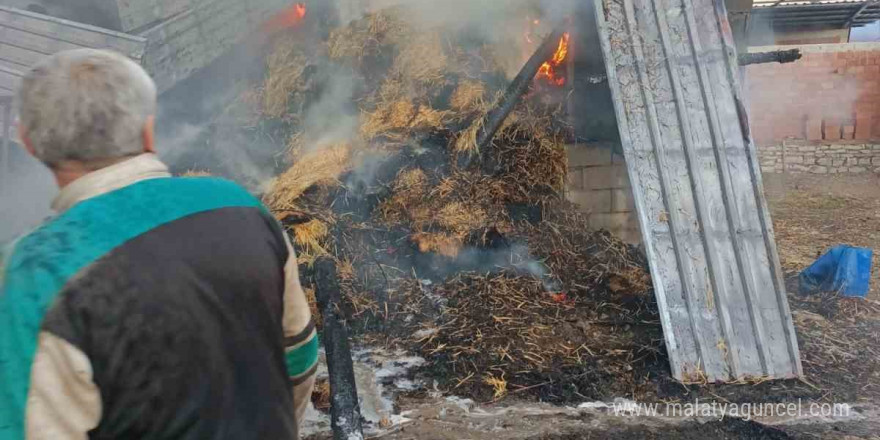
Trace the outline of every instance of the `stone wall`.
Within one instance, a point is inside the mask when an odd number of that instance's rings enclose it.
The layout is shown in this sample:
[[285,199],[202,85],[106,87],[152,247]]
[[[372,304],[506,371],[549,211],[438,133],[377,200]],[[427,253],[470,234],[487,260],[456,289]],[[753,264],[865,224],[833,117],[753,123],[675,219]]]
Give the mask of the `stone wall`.
[[880,144],[851,142],[839,143],[814,143],[806,141],[789,140],[781,142],[777,145],[757,147],[763,173],[805,173],[826,174],[859,173],[871,172],[880,173]]
[[579,205],[588,218],[588,227],[592,229],[605,229],[629,243],[638,244],[641,240],[638,219],[634,206],[634,201],[626,167],[623,157],[613,153],[613,145],[609,143],[574,144],[567,147],[569,166],[568,184],[566,193],[567,199]]

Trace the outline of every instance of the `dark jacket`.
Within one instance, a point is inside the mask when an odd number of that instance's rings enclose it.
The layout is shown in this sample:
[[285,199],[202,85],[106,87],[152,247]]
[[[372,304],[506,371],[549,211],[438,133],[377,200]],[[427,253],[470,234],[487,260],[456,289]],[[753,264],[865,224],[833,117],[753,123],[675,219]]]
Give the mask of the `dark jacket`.
[[55,204],[60,214],[13,245],[0,275],[0,440],[37,439],[296,439],[297,424],[308,401],[317,361],[317,340],[296,270],[296,259],[284,232],[259,201],[231,182],[208,177],[174,179],[154,156],[144,155],[88,175],[63,189]]

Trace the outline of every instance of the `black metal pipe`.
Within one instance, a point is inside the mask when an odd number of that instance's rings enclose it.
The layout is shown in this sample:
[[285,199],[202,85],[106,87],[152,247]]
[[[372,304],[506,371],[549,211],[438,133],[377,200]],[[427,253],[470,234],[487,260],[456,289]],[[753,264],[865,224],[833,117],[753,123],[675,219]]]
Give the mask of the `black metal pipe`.
[[803,57],[799,49],[791,49],[789,50],[784,50],[768,52],[752,53],[746,53],[738,55],[738,64],[742,66],[751,64],[772,63],[774,62],[783,63],[793,62]]
[[331,423],[334,440],[349,440],[355,438],[363,439],[362,423],[347,327],[338,307],[342,301],[338,282],[336,264],[331,258],[322,257],[315,264],[316,290],[316,298],[323,317],[323,344],[325,348],[331,395]]
[[547,36],[541,45],[526,63],[505,91],[498,103],[484,118],[476,139],[477,151],[482,151],[488,147],[500,127],[513,110],[521,97],[528,89],[542,65],[550,59],[554,54],[564,33],[563,29],[557,29]]

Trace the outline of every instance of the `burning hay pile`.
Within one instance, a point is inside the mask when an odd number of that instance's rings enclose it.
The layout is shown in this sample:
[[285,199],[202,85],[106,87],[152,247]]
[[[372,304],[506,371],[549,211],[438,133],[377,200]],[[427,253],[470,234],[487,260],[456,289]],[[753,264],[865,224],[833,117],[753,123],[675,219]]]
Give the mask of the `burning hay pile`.
[[[581,214],[561,197],[567,168],[564,146],[569,137],[560,78],[537,82],[501,126],[491,147],[480,152],[475,141],[483,119],[509,81],[498,58],[497,43],[462,41],[473,36],[416,28],[400,17],[401,10],[385,10],[333,31],[320,50],[302,47],[282,38],[276,42],[263,92],[263,118],[290,126],[290,169],[277,178],[264,200],[292,233],[308,290],[310,267],[317,257],[328,256],[336,260],[350,322],[364,341],[405,347],[428,360],[425,373],[445,389],[486,401],[512,394],[557,402],[630,393],[638,380],[633,365],[657,361],[661,337],[645,262],[638,252],[604,232],[588,232]],[[332,95],[339,72],[352,79],[347,113],[320,116],[358,121],[345,135],[315,129],[309,109],[322,106],[323,97]]]

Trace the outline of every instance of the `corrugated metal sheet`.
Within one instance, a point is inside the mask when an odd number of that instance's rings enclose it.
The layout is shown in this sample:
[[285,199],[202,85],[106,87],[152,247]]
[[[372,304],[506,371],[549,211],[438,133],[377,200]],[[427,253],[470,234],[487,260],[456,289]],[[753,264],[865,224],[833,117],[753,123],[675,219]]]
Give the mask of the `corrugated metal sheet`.
[[598,23],[623,146],[652,274],[673,375],[684,382],[796,377],[803,373],[753,142],[739,84],[735,51],[723,3],[719,0],[595,0]]
[[761,8],[782,6],[805,5],[817,5],[840,4],[858,4],[865,3],[865,0],[786,0],[754,0],[753,4],[755,8]]
[[751,19],[765,26],[768,24],[775,28],[801,28],[810,27],[835,28],[839,29],[863,26],[880,19],[880,3],[873,0],[841,1],[835,0],[831,1],[818,1],[804,2],[800,1],[772,2],[756,1],[751,14]]
[[142,38],[61,19],[8,7],[0,6],[0,95],[13,93],[23,72],[47,56],[63,50],[86,47],[97,48],[109,48],[125,54],[138,61],[143,57],[146,41]]

